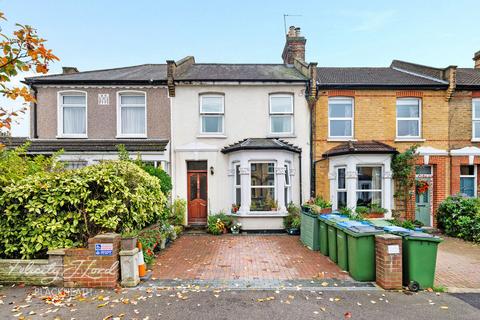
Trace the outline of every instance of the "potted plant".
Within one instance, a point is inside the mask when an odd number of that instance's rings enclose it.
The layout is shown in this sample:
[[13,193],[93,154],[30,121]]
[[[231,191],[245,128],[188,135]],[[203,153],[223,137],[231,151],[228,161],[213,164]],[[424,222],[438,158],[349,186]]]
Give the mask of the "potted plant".
[[134,230],[132,231],[130,228],[126,228],[124,232],[122,233],[121,242],[121,250],[132,250],[136,248],[137,246],[137,240],[138,232]]
[[266,201],[266,207],[270,209],[270,210],[267,211],[277,211],[279,207],[278,202],[279,201],[269,198]]
[[238,211],[240,207],[240,206],[236,204],[232,204],[232,207],[231,212],[234,214],[236,214]]
[[368,212],[363,216],[366,218],[384,218],[384,216],[387,211],[387,210],[381,207],[377,204],[370,204],[369,208],[368,206]]
[[236,222],[234,223],[233,223],[230,229],[232,233],[233,234],[239,234],[241,226],[241,223],[237,222]]
[[314,204],[319,207],[320,207],[319,214],[328,214],[332,212],[332,205],[329,201],[325,200],[320,196],[319,196],[314,199]]
[[301,218],[300,215],[300,208],[293,203],[294,202],[290,202],[287,208],[288,214],[284,219],[284,226],[286,230],[289,235],[299,235],[300,233]]

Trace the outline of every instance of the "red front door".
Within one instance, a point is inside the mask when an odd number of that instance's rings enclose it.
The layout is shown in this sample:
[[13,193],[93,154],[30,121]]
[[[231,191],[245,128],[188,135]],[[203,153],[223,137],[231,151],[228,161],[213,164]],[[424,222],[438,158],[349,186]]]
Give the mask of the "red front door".
[[187,173],[188,179],[188,225],[205,225],[207,222],[207,173],[208,172],[200,171],[189,172]]

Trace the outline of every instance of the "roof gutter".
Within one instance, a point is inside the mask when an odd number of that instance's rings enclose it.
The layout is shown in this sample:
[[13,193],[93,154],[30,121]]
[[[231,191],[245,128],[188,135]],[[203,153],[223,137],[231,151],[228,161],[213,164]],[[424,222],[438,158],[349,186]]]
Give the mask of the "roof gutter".
[[55,80],[40,80],[42,81],[34,80],[27,80],[21,82],[28,85],[90,85],[167,85],[167,80],[130,80],[126,81],[124,80],[113,80],[109,81],[105,80],[85,80],[81,81],[77,80],[61,80],[63,81]]

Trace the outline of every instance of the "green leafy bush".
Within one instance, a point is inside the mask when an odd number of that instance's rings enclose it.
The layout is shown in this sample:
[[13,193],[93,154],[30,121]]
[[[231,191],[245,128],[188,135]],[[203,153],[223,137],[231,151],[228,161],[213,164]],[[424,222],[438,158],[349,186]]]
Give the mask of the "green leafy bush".
[[172,184],[171,177],[162,168],[158,167],[157,168],[152,165],[148,164],[141,164],[140,167],[152,176],[156,177],[160,180],[160,184],[161,190],[163,194],[167,195],[171,192],[172,188]]
[[439,228],[443,229],[446,234],[452,236],[461,238],[469,241],[480,242],[480,199],[476,198],[469,198],[458,196],[450,196],[440,204],[437,214],[437,220]]
[[285,228],[286,229],[295,228],[299,228],[301,224],[300,208],[297,206],[292,202],[290,202],[287,208],[288,214],[284,219],[283,223]]
[[133,163],[122,161],[111,161],[75,170],[43,172],[25,177],[2,188],[0,196],[0,255],[4,258],[31,258],[44,257],[49,248],[69,247],[85,244],[87,238],[105,231],[113,231],[121,233],[127,230],[137,230],[154,223],[158,220],[166,202],[166,198],[161,191],[159,180],[149,175]]
[[222,211],[217,214],[213,215],[210,215],[207,220],[207,231],[212,234],[216,235],[221,234],[225,230],[229,230],[233,224],[235,219],[232,217],[227,215]]
[[183,225],[185,222],[186,211],[186,207],[187,205],[186,200],[178,198],[176,199],[175,199],[171,207],[170,207],[168,219],[170,223],[176,226],[179,225]]

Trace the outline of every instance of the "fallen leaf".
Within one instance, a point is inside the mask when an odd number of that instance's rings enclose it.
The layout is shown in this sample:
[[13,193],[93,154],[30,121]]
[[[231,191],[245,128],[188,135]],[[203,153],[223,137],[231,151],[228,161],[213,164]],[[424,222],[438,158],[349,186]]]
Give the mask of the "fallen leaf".
[[351,312],[347,312],[344,314],[344,318],[346,319],[350,319],[352,317]]

